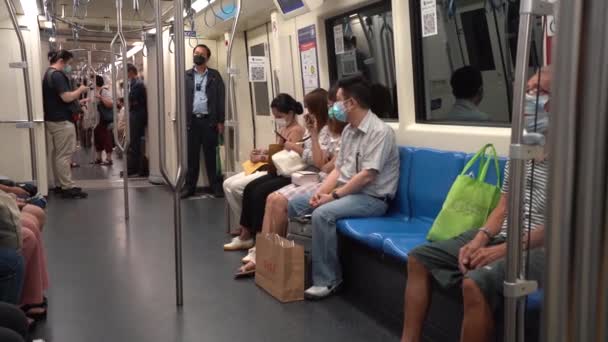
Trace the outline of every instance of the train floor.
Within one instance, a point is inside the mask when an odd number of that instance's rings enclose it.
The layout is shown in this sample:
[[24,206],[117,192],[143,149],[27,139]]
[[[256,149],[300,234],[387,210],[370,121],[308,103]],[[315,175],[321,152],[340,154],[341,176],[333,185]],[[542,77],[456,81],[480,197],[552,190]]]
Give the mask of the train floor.
[[358,310],[338,295],[320,302],[303,302],[281,304],[254,284],[253,280],[234,281],[232,275],[244,254],[239,252],[223,252],[222,245],[228,238],[225,232],[224,201],[217,199],[183,200],[184,307],[179,310],[175,304],[172,194],[163,187],[149,186],[130,189],[131,219],[127,225],[124,219],[122,189],[91,190],[87,200],[66,200],[50,197],[47,224],[44,231],[51,283],[48,293],[49,309],[48,319],[37,326],[34,337],[50,342],[103,342],[262,341],[398,341],[397,337],[373,319]]

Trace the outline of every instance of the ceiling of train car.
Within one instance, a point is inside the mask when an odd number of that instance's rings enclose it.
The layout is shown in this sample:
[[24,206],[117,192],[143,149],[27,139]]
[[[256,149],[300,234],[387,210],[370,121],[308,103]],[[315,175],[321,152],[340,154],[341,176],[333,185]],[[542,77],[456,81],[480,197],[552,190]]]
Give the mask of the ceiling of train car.
[[[47,8],[56,16],[54,38],[58,46],[67,49],[109,50],[109,43],[115,34],[116,26],[116,0],[46,0]],[[200,12],[195,14],[195,29],[200,37],[216,39],[231,29],[234,7],[234,0],[211,0],[213,4],[213,10],[208,6]],[[123,26],[125,30],[138,30],[145,26],[153,24],[154,19],[153,0],[138,0],[139,10],[135,12],[133,0],[123,0]],[[238,31],[250,29],[269,21],[269,14],[275,7],[272,0],[258,0],[254,1],[243,1],[243,7]],[[107,64],[109,60],[109,54],[100,52],[92,53],[93,65]],[[173,13],[173,1],[162,0],[163,19],[167,20]],[[141,32],[125,33],[130,49],[141,40]],[[43,42],[49,41],[54,32],[44,25],[44,19],[41,18],[41,38]],[[0,19],[9,17],[5,6],[0,6]],[[17,13],[22,14],[21,4],[19,0],[13,0]],[[87,59],[87,53],[77,53],[76,58],[81,62]],[[43,8],[44,0],[38,0],[38,8]],[[71,23],[87,29],[75,30]],[[109,26],[109,32],[103,32],[106,28],[106,22]]]
[[[239,21],[238,31],[247,30],[259,26],[270,21],[270,12],[276,8],[272,0],[257,0],[253,1],[243,1],[243,7]],[[216,38],[220,37],[226,32],[230,31],[232,23],[232,19],[223,20],[216,17],[210,8],[197,14],[195,21],[196,30],[198,35],[205,38]],[[229,13],[233,6],[231,0],[216,1],[214,8],[215,13],[220,17],[227,17],[232,18],[233,14],[226,14],[221,11],[220,6],[222,3],[225,11]]]

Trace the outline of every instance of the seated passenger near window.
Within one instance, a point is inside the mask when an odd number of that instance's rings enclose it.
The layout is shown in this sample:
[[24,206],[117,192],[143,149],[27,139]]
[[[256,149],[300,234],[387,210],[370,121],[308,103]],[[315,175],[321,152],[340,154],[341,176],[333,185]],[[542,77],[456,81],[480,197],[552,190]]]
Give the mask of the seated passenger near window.
[[[339,147],[341,134],[346,124],[332,118],[332,113],[328,114],[328,107],[332,106],[336,99],[337,87],[332,87],[328,93],[322,89],[318,89],[308,94],[304,100],[308,113],[305,117],[306,127],[310,137],[303,145],[286,144],[286,148],[291,148],[301,153],[303,160],[310,166],[308,170],[319,172],[319,179],[323,180],[333,169]],[[275,233],[285,237],[288,223],[287,210],[289,200],[301,194],[307,194],[312,195],[320,186],[320,181],[301,185],[290,184],[270,194],[266,201],[265,212],[263,217],[262,232],[267,233]],[[240,268],[237,276],[253,275],[256,267],[255,260],[255,247],[250,250],[248,255],[242,260],[245,265]]]
[[[462,287],[464,311],[461,335],[461,341],[472,342],[490,341],[494,331],[495,324],[493,316],[495,310],[502,302],[503,286],[505,270],[507,223],[505,219],[507,212],[509,188],[508,176],[510,164],[506,165],[501,199],[498,205],[490,215],[483,227],[466,232],[450,240],[428,243],[409,252],[407,270],[408,276],[405,294],[405,321],[402,338],[402,342],[421,342],[422,327],[429,307],[432,285],[432,281],[442,288]],[[530,224],[532,229],[529,236],[523,236],[523,243],[530,256],[529,275],[530,279],[542,282],[545,263],[544,245],[546,189],[549,173],[549,162],[545,156],[542,160],[529,161],[526,165],[526,186],[522,212],[526,212],[522,223],[525,228]],[[532,77],[528,84],[529,91],[539,90],[543,93],[549,94],[550,84],[550,74],[542,72],[540,85],[537,76]],[[530,132],[535,131],[546,134],[547,125],[537,126],[533,117],[526,117],[526,130]]]
[[389,200],[393,198],[396,191],[399,174],[399,157],[394,131],[370,110],[372,99],[369,83],[359,76],[340,80],[338,84],[337,102],[333,106],[337,120],[349,123],[342,134],[341,146],[334,168],[314,195],[300,195],[289,202],[289,217],[303,216],[312,212],[312,260],[313,286],[304,292],[307,299],[318,299],[326,297],[333,293],[342,282],[341,267],[337,252],[337,243],[336,220],[348,217],[366,217],[381,216],[386,212]]
[[[224,251],[246,250],[254,246],[253,234],[261,228],[266,198],[270,193],[290,183],[290,179],[270,174],[265,171],[249,174],[241,173],[231,177],[224,181],[224,189],[226,198],[233,213],[240,218],[240,228],[237,236],[232,239],[230,243],[224,244]],[[277,132],[277,143],[282,145],[300,142],[304,136],[305,130],[297,121],[296,115],[303,113],[302,105],[287,94],[280,94],[271,102],[271,109],[275,120]],[[253,150],[251,157],[252,163],[269,162],[268,150]]]
[[471,66],[464,66],[453,73],[450,82],[452,88],[452,92],[455,98],[455,103],[444,119],[450,121],[489,121],[489,115],[480,111],[478,107],[483,98],[483,84],[482,75],[480,71]]

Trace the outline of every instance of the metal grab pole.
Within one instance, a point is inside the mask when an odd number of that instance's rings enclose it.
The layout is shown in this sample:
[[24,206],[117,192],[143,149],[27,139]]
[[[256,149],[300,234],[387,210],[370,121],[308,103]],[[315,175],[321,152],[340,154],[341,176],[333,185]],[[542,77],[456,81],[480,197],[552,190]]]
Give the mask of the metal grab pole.
[[181,205],[180,193],[184,184],[187,165],[187,147],[186,143],[187,129],[185,110],[185,43],[183,19],[182,15],[184,6],[183,0],[176,1],[175,12],[175,58],[176,80],[176,91],[177,147],[177,158],[178,166],[175,180],[170,177],[166,164],[166,146],[165,142],[166,132],[165,124],[164,79],[164,74],[163,70],[164,62],[163,50],[161,0],[155,0],[156,15],[155,19],[156,29],[156,51],[157,55],[156,70],[158,89],[158,100],[157,104],[159,131],[160,170],[163,177],[173,192],[174,208],[174,238],[175,260],[176,296],[176,306],[183,307],[183,271],[182,248]]
[[[231,153],[230,147],[225,149],[227,165],[230,160],[230,169],[226,167],[227,171],[235,172],[235,162],[239,157],[239,145],[238,122],[238,113],[236,104],[235,87],[235,82],[234,80],[238,72],[232,63],[232,50],[237,27],[241,13],[242,7],[242,0],[235,0],[236,12],[235,18],[232,24],[230,38],[227,51],[228,81],[227,94],[228,102],[227,119],[228,123],[225,127],[232,128],[234,139],[234,148]],[[229,138],[228,129],[224,133],[224,141],[227,148],[228,146]]]
[[[225,159],[226,177],[232,176],[236,169],[236,162],[239,158],[239,145],[238,122],[238,113],[236,104],[235,87],[235,77],[238,72],[232,64],[232,52],[235,35],[242,8],[242,0],[235,0],[236,12],[230,34],[227,51],[227,71],[228,75],[227,98],[226,124],[224,133]],[[225,208],[226,227],[227,231],[230,234],[231,216],[231,211],[227,202]],[[233,144],[231,147],[230,130],[234,139]],[[278,81],[276,85],[278,88]]]
[[[29,66],[27,60],[27,52],[25,42],[17,20],[15,8],[11,0],[5,0],[5,3],[8,10],[11,21],[19,42],[20,48],[21,62],[13,64],[11,62],[11,67],[21,68],[23,73],[25,89],[27,112],[28,122],[33,123],[34,121],[31,87],[29,75]],[[36,140],[33,124],[29,129],[29,135],[31,159],[31,165],[32,179],[36,184],[38,179],[37,174],[37,155]]]
[[504,287],[505,306],[504,323],[505,342],[514,342],[523,339],[525,306],[524,297],[536,290],[537,282],[524,279],[522,260],[522,206],[525,181],[526,181],[525,168],[526,161],[532,159],[538,151],[536,147],[522,144],[524,123],[524,104],[526,91],[528,63],[530,52],[530,42],[532,34],[534,15],[546,15],[552,11],[552,5],[538,0],[522,0],[520,10],[519,32],[517,50],[514,89],[514,96],[510,153],[509,188],[509,200],[506,267]]
[[[123,34],[122,21],[122,0],[116,0],[117,20],[117,32],[110,44],[111,58],[112,90],[114,119],[113,131],[115,140],[117,146],[123,154],[123,184],[124,200],[125,220],[129,219],[128,175],[128,150],[130,142],[130,113],[129,96],[130,86],[128,83],[127,56],[127,43]],[[123,87],[124,109],[124,116],[126,125],[125,130],[125,140],[121,146],[118,134],[118,120],[117,99],[116,95],[117,91],[116,83],[117,79],[116,74],[116,60],[114,50],[114,46],[119,40],[121,50],[123,70]]]

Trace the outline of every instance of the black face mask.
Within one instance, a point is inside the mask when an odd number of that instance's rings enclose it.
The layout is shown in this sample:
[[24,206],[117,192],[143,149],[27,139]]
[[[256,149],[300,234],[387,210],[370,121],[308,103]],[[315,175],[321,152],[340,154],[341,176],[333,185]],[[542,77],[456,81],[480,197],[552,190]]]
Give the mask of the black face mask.
[[206,60],[206,57],[202,55],[194,55],[193,60],[194,64],[199,66],[205,64]]

